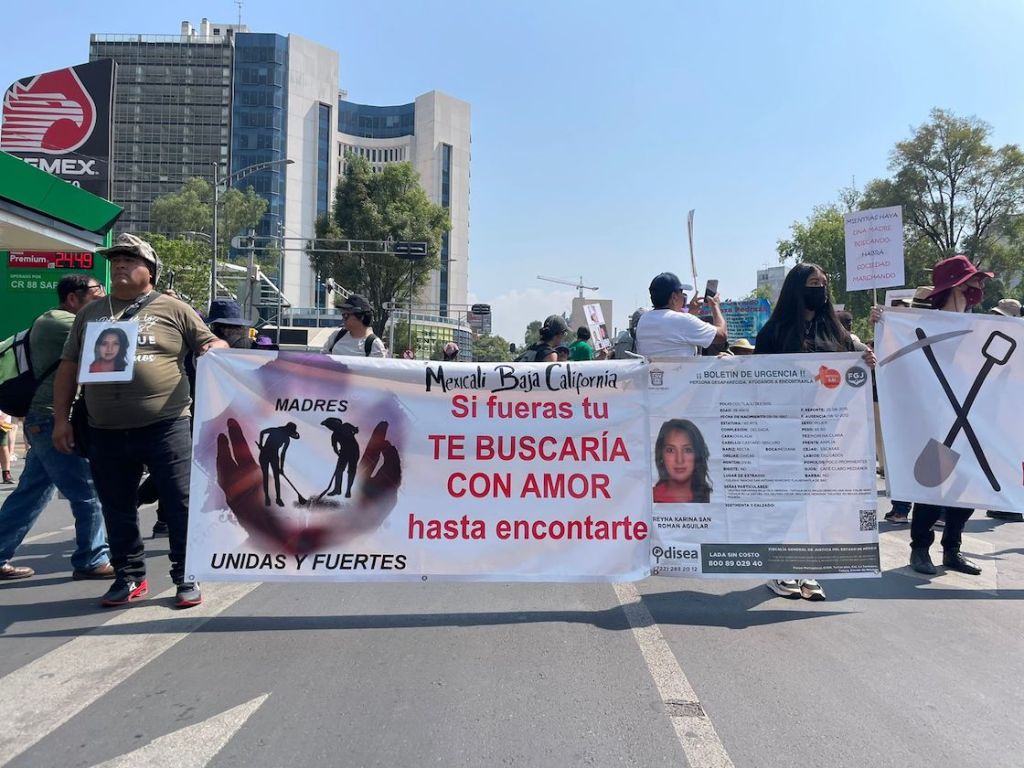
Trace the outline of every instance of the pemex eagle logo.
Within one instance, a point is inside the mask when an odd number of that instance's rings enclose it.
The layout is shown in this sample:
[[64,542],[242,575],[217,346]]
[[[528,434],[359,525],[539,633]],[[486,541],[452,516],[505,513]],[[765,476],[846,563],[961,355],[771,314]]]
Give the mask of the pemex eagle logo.
[[88,140],[96,124],[96,109],[92,98],[72,68],[40,74],[27,81],[18,81],[9,88],[3,99],[2,130],[0,134],[0,150],[11,152],[39,152],[49,154],[62,154],[76,150]]

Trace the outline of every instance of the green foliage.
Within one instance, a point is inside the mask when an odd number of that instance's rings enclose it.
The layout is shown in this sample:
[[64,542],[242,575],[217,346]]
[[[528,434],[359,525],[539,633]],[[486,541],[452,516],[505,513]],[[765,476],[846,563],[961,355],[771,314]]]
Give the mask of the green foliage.
[[829,276],[833,298],[854,314],[855,331],[868,332],[864,319],[870,307],[870,292],[846,293],[843,212],[898,205],[903,207],[906,286],[931,285],[931,269],[937,261],[962,252],[978,265],[996,271],[1004,282],[990,281],[983,307],[990,308],[1005,290],[1003,285],[1018,285],[1024,276],[1024,154],[1016,144],[995,149],[987,142],[992,128],[976,118],[962,118],[941,109],[933,109],[928,122],[916,129],[908,140],[898,142],[890,154],[890,178],[872,180],[860,194],[854,188],[841,191],[840,202],[816,207],[806,222],[793,223],[789,238],[778,242],[780,261],[791,259],[820,264]]
[[763,298],[771,301],[773,298],[771,288],[765,285],[756,288],[740,298],[740,301],[749,301]]
[[500,336],[480,335],[473,340],[473,361],[478,362],[507,362],[511,360],[508,342]]
[[[213,214],[213,187],[203,178],[195,177],[185,182],[180,190],[156,198],[152,204],[150,218],[153,231],[174,238],[188,232],[196,232],[212,236]],[[231,239],[236,235],[243,234],[256,227],[270,206],[253,188],[249,187],[242,191],[231,187],[219,196],[218,239],[220,253],[225,255],[229,253]],[[273,254],[265,254],[258,260],[275,266],[278,258]]]
[[205,311],[209,304],[209,289],[211,261],[210,247],[207,243],[189,239],[171,239],[159,234],[145,234],[144,238],[152,245],[162,263],[158,281],[158,288],[162,290],[172,289],[185,301],[201,311]]
[[529,323],[525,331],[524,342],[525,346],[528,347],[539,342],[540,340],[540,329],[544,323],[538,319]]
[[[338,183],[332,215],[317,222],[316,237],[308,252],[311,265],[325,279],[329,277],[348,289],[365,296],[374,308],[374,331],[380,336],[390,315],[385,306],[419,291],[428,281],[431,270],[438,268],[442,235],[450,229],[449,211],[429,200],[411,163],[393,163],[374,173],[365,158],[347,155],[345,177]],[[428,258],[413,262],[388,255],[361,256],[324,252],[337,249],[340,240],[367,240],[372,241],[403,240],[427,242]]]
[[904,207],[904,217],[916,236],[927,240],[933,245],[935,261],[961,252],[976,261],[987,243],[999,235],[1012,215],[1019,212],[1024,202],[1024,154],[1016,144],[995,149],[988,142],[992,127],[974,117],[962,118],[941,109],[932,109],[929,122],[916,129],[910,139],[897,143],[890,156],[889,169],[894,176],[880,185],[876,192]]

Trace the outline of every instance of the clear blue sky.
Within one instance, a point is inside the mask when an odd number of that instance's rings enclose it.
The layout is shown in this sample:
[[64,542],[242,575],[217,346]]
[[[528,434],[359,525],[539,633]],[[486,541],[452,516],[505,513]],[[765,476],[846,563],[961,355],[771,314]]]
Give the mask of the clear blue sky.
[[[621,326],[634,307],[647,303],[646,285],[662,269],[689,275],[685,225],[686,210],[696,208],[696,248],[700,281],[718,276],[724,297],[737,297],[754,288],[756,268],[777,262],[775,245],[793,223],[855,179],[859,185],[886,172],[887,152],[938,105],[991,123],[996,143],[1024,143],[1023,63],[1020,53],[1024,6],[1019,0],[860,2],[633,2],[522,0],[518,2],[271,2],[246,0],[242,20],[254,31],[294,33],[340,51],[342,86],[356,102],[379,104],[403,103],[436,88],[472,104],[471,294],[494,305],[496,331],[517,342],[529,320],[568,309],[574,291],[536,280],[539,274],[583,280],[615,303],[615,324]],[[89,32],[176,33],[182,20],[232,22],[238,7],[228,0],[168,3],[39,1],[6,7],[0,83],[87,60]]]

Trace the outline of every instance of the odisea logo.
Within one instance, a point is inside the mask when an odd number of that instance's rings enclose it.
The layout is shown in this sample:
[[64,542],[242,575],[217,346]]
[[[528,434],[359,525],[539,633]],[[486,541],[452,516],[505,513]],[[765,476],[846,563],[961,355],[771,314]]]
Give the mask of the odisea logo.
[[17,82],[7,91],[3,101],[2,130],[0,137],[0,149],[12,152],[39,152],[49,154],[60,154],[76,150],[88,140],[96,124],[96,109],[93,100],[72,68],[40,74],[27,83]]

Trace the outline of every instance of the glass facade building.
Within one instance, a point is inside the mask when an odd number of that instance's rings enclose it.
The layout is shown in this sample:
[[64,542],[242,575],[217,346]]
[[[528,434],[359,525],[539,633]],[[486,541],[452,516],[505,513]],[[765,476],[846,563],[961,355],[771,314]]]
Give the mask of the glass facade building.
[[[235,36],[234,76],[232,105],[231,174],[255,164],[287,159],[288,40],[279,34],[240,33]],[[280,236],[284,221],[286,193],[286,167],[282,165],[242,177],[232,185],[239,189],[251,187],[269,203],[269,209],[257,228],[257,237],[273,237]]]
[[185,180],[198,176],[212,182],[214,162],[226,169],[229,156],[231,121],[230,113],[233,51],[231,34],[220,38],[168,35],[95,35],[91,35],[89,60],[112,59],[117,62],[112,155],[112,200],[126,210],[117,223],[117,231],[149,231],[152,200],[179,189]]
[[378,106],[358,104],[341,100],[338,106],[338,132],[363,138],[384,139],[413,135],[415,128],[415,104],[411,103],[397,106]]

